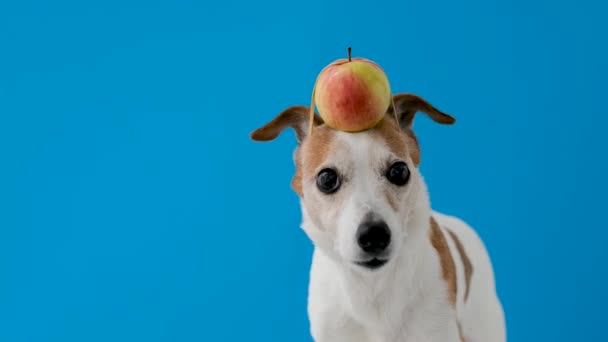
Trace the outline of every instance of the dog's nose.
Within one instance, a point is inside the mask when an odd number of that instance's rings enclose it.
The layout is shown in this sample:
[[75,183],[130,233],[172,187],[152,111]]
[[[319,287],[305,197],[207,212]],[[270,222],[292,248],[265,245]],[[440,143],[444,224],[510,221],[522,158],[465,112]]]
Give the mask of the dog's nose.
[[374,222],[364,222],[358,227],[357,234],[357,240],[361,249],[366,252],[372,254],[378,254],[386,249],[390,243],[391,233],[386,223],[382,221],[376,221]]

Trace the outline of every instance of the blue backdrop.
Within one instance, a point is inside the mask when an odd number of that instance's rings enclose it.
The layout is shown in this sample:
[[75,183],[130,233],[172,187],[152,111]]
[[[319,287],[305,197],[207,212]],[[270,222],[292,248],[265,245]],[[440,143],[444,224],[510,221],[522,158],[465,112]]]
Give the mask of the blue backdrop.
[[606,341],[608,227],[605,220],[607,180],[605,129],[608,119],[605,103],[608,59],[606,5],[589,1],[319,1],[140,1],[18,1],[0,3],[0,341],[309,341],[306,300],[311,244],[300,228],[299,200],[291,190],[293,132],[265,145],[250,142],[248,133],[291,104],[308,104],[314,79],[324,65],[343,56],[349,44],[354,54],[375,60],[386,69],[395,91],[415,92],[458,119],[457,126],[442,127],[421,116],[415,125],[423,148],[422,170],[427,180],[435,209],[462,217],[475,227],[488,246],[496,268],[498,289],[506,312],[510,341]]

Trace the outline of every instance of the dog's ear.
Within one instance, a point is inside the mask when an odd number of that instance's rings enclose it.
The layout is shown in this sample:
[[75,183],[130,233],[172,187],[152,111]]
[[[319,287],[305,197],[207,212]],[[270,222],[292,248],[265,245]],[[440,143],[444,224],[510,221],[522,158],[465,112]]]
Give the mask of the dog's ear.
[[[303,106],[293,106],[284,110],[271,121],[251,133],[250,136],[254,141],[269,141],[275,139],[283,131],[288,127],[294,129],[298,143],[301,143],[305,138],[308,133],[309,119],[309,107]],[[315,113],[314,118],[314,125],[318,125],[323,124],[323,120]]]
[[[399,121],[399,126],[403,129],[411,129],[415,115],[419,111],[424,113],[430,117],[434,121],[441,124],[452,124],[455,122],[455,118],[447,114],[440,111],[424,99],[414,94],[402,93],[394,95],[393,99],[395,108],[390,107],[388,114],[393,117],[396,117]],[[396,108],[396,115],[392,112]]]

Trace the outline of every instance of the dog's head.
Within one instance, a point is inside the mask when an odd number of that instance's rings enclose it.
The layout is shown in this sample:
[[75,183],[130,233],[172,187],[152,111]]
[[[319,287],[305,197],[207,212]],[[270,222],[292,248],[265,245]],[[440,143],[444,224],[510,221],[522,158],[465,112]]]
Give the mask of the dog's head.
[[334,130],[323,123],[319,116],[315,114],[312,134],[308,135],[309,117],[309,107],[299,106],[287,108],[274,119],[251,134],[252,139],[258,141],[274,140],[285,128],[294,128],[298,142],[294,155],[296,170],[291,186],[301,199],[303,215],[303,227],[316,246],[333,259],[363,270],[380,268],[399,252],[408,238],[420,233],[415,230],[427,223],[430,212],[425,184],[418,170],[420,159],[420,149],[412,128],[415,113],[421,111],[438,123],[451,124],[455,121],[452,117],[438,110],[420,97],[410,94],[399,94],[394,96],[395,108],[390,108],[381,122],[372,129],[356,133],[350,133]]

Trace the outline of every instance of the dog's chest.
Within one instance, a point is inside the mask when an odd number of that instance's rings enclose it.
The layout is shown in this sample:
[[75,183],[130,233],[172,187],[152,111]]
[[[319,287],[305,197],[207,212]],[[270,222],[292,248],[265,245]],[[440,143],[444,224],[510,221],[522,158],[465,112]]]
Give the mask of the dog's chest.
[[342,306],[344,313],[352,318],[353,324],[359,327],[367,337],[366,341],[388,342],[423,341],[449,341],[449,324],[452,313],[442,298],[434,294],[431,288],[414,288],[395,282],[393,288],[383,286],[385,291],[375,295],[371,295],[374,291],[373,284],[361,282],[349,281],[347,285],[343,287],[337,305]]

